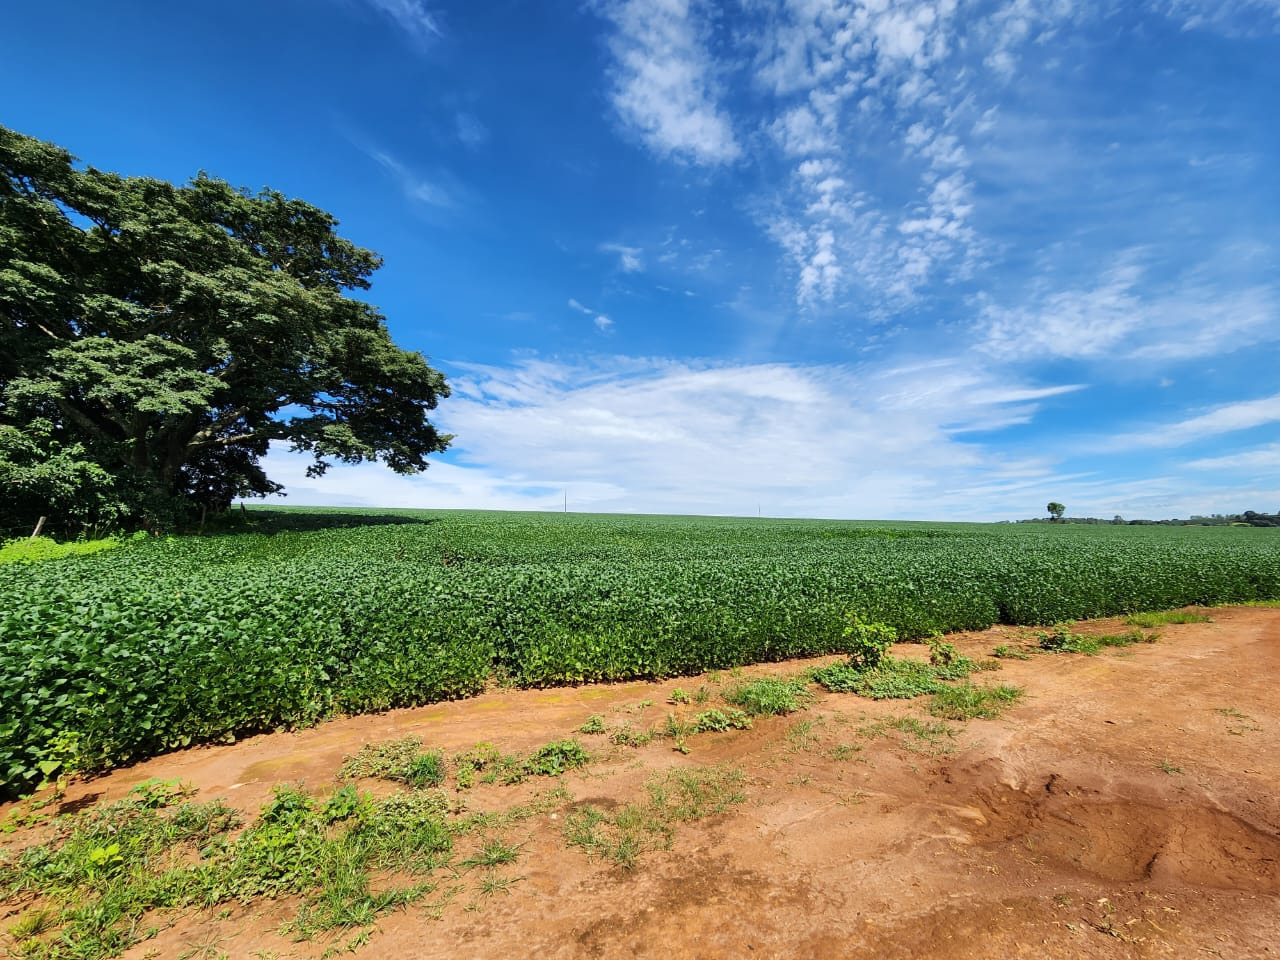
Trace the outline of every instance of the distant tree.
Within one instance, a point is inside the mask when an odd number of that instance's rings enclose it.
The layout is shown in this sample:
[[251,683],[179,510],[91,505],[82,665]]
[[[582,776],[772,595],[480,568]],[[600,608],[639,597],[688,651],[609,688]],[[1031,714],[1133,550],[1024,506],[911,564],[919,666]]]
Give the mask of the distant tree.
[[273,441],[313,455],[309,475],[321,475],[333,461],[380,460],[401,474],[425,470],[427,455],[445,449],[451,438],[438,432],[426,416],[449,391],[445,379],[419,354],[396,346],[378,309],[346,293],[370,288],[368,278],[382,263],[377,255],[338,236],[336,219],[322,210],[270,190],[253,194],[202,174],[186,185],[78,168],[72,156],[61,148],[0,127],[0,471],[7,493],[0,501],[0,527],[12,528],[46,512],[79,522],[164,523],[200,508],[221,510],[237,497],[280,491],[258,464]]
[[1055,522],[1060,522],[1065,511],[1065,506],[1057,502],[1049,502],[1046,507],[1051,519]]
[[1113,517],[1112,524],[1117,525],[1122,525],[1126,522],[1121,515],[1118,514]]

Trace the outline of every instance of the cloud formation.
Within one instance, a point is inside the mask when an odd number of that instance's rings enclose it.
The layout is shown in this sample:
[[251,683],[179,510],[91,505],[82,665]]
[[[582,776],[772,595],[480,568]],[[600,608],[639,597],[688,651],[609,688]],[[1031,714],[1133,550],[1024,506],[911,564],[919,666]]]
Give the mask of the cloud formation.
[[[775,515],[874,517],[940,516],[971,507],[973,489],[985,490],[987,502],[1024,513],[1054,472],[1051,464],[994,454],[965,435],[1028,422],[1040,404],[1077,387],[1018,384],[968,364],[934,361],[877,368],[783,364],[727,365],[613,358],[573,364],[530,359],[510,367],[467,365],[451,378],[454,395],[439,413],[441,427],[457,435],[456,454],[420,478],[372,477],[373,468],[336,467],[321,481],[293,481],[327,498],[369,497],[388,504],[555,508],[568,487],[572,506],[582,510],[751,514],[758,509]],[[288,458],[273,450],[269,467],[290,470]]]
[[728,115],[719,104],[714,62],[704,43],[703,30],[690,6],[695,0],[616,0],[602,9],[615,28],[608,42],[614,60],[612,102],[622,123],[658,154],[705,165],[717,165],[734,161],[741,153]]
[[1280,340],[1280,310],[1274,290],[1264,284],[1231,288],[1192,273],[1171,283],[1151,281],[1142,262],[1142,251],[1121,252],[1093,286],[1056,290],[1040,287],[1016,307],[986,303],[976,326],[982,351],[1009,360],[1031,358],[1180,360],[1232,352],[1263,342]]

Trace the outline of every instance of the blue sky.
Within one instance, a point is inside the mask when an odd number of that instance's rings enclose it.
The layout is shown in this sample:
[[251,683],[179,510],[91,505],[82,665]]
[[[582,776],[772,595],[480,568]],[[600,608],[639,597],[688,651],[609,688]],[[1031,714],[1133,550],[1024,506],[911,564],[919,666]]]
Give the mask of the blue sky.
[[301,458],[273,449],[267,467],[299,503],[535,509],[583,510],[876,518],[1003,519],[1038,515],[1052,498],[1074,515],[1158,517],[1280,508],[1280,123],[1280,0],[616,0],[459,3],[425,0],[225,0],[217,6],[123,2],[36,4],[0,35],[0,78],[9,92],[0,122],[62,145],[97,167],[182,181],[200,170],[255,189],[265,184],[334,212],[345,235],[386,258],[370,293],[400,345],[426,353],[454,387],[435,419],[458,438],[424,475],[404,479],[375,464],[340,468],[308,481]]

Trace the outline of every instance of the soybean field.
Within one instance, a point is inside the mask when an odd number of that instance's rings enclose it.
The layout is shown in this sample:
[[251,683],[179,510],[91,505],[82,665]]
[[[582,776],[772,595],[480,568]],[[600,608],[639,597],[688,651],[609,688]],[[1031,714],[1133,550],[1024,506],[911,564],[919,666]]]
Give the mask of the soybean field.
[[1194,604],[1236,603],[1280,598],[1280,529],[1222,527],[944,524],[448,511],[298,510],[251,510],[226,529],[204,536],[137,539],[98,553],[0,565],[0,796],[17,794],[62,773],[102,770],[176,748],[313,723],[331,715],[377,711],[475,694],[491,683],[532,686],[668,676],[841,651],[850,615],[891,627],[903,640],[1006,623],[1039,624]]

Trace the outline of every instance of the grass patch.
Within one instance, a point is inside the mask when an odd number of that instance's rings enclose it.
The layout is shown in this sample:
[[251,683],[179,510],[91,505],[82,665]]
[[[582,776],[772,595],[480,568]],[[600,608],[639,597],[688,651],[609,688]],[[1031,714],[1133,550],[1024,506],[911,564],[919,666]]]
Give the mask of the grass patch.
[[1169,624],[1180,624],[1213,622],[1210,616],[1199,611],[1185,610],[1170,610],[1168,611],[1155,611],[1135,613],[1126,618],[1125,624],[1133,626],[1151,628]]
[[563,834],[567,843],[584,851],[590,858],[607,860],[624,869],[633,869],[644,852],[670,848],[678,824],[702,819],[722,812],[746,799],[742,789],[744,775],[738,770],[720,767],[688,770],[676,770],[652,777],[646,785],[647,798],[611,813],[590,804],[567,816]]
[[890,737],[896,734],[902,734],[897,739],[900,746],[914,753],[929,755],[951,753],[955,732],[949,724],[940,720],[926,720],[915,717],[898,717],[877,721],[859,728],[859,735],[869,740]]
[[1227,719],[1229,723],[1227,731],[1230,735],[1242,736],[1250,732],[1258,732],[1262,730],[1262,726],[1256,723],[1253,718],[1234,707],[1226,707],[1224,708],[1216,708],[1215,711]]
[[1032,654],[1024,649],[1005,645],[999,645],[994,648],[991,656],[998,659],[1005,659],[1028,660],[1032,659]]
[[725,702],[740,708],[750,716],[785,715],[803,710],[813,701],[814,696],[803,679],[760,678],[735,685],[722,693]]
[[949,686],[935,694],[928,707],[929,713],[940,718],[955,720],[964,720],[977,718],[990,719],[998,717],[1003,710],[1022,699],[1025,691],[1017,687],[1005,684],[988,687],[982,687],[967,683],[961,685]]
[[1097,635],[1093,638],[1102,648],[1111,647],[1122,648],[1141,643],[1154,643],[1158,641],[1160,634],[1153,632],[1146,632],[1136,627],[1122,634]]

